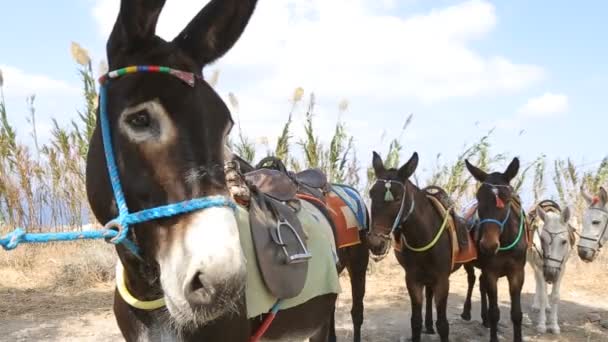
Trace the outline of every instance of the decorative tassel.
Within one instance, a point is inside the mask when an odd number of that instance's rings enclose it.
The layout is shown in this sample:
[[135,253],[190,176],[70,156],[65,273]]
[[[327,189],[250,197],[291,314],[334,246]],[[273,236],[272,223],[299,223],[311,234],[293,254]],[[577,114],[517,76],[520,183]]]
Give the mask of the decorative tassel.
[[394,201],[394,198],[391,191],[391,184],[390,182],[386,182],[385,185],[386,190],[384,200],[386,201],[384,202],[389,202]]
[[594,196],[592,200],[592,205],[596,205],[600,202],[600,198],[598,196]]

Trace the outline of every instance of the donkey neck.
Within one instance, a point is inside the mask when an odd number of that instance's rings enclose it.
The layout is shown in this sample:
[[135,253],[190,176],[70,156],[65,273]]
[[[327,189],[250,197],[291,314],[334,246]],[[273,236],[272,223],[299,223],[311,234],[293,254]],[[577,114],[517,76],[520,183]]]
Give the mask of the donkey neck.
[[[415,202],[414,210],[410,216],[405,221],[401,223],[400,228],[401,232],[412,245],[423,245],[429,243],[434,237],[441,227],[442,219],[435,209],[425,193],[408,180],[406,184],[407,192],[408,196]],[[409,208],[411,202],[405,205]]]
[[124,279],[127,290],[137,299],[145,301],[152,301],[163,297],[163,293],[158,274],[158,270],[151,266],[143,263],[142,261],[132,259],[124,256],[127,254],[125,252],[117,251],[120,257],[119,263],[120,261],[124,268]]

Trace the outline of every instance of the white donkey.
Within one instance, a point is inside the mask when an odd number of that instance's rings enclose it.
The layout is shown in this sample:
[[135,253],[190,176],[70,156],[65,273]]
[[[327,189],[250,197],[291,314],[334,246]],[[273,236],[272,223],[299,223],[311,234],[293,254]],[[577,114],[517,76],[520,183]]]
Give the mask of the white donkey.
[[608,242],[608,194],[604,188],[600,187],[598,196],[592,196],[586,193],[581,186],[581,192],[588,205],[583,214],[582,229],[578,246],[578,254],[581,260],[588,262],[592,262],[598,255],[602,246]]
[[[558,309],[560,297],[560,287],[566,265],[575,242],[575,230],[569,223],[571,210],[567,207],[562,211],[557,203],[547,200],[539,203],[534,211],[529,215],[532,220],[533,238],[533,248],[528,250],[527,261],[534,270],[536,285],[536,290],[534,298],[533,309],[538,310],[539,314],[537,325],[537,331],[544,334],[547,330],[546,313],[549,312],[549,331],[555,334],[560,334],[558,319]],[[552,290],[550,299],[547,293],[547,284],[552,285]]]

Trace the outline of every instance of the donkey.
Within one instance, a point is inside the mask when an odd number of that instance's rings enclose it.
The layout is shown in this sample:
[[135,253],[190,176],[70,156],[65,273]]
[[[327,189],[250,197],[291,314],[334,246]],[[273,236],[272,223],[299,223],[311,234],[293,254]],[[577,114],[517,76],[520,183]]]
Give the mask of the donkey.
[[[102,88],[97,124],[90,142],[86,172],[88,200],[98,221],[105,223],[124,211],[134,212],[154,207],[147,212],[153,216],[154,210],[171,203],[184,203],[191,199],[209,200],[210,196],[230,204],[224,171],[224,147],[233,123],[229,110],[218,94],[203,80],[202,69],[229,51],[242,34],[256,6],[257,0],[211,0],[171,42],[155,36],[155,28],[165,0],[121,0],[119,13],[107,44],[107,56],[111,72],[106,77],[119,77]],[[127,341],[248,341],[252,331],[259,331],[265,315],[248,319],[245,292],[247,277],[246,260],[241,246],[235,212],[226,207],[212,207],[136,224],[124,232],[118,224],[119,235],[125,233],[130,243],[116,245],[119,263],[124,269],[124,286],[115,290],[114,313],[121,332]],[[302,304],[278,312],[264,337],[272,340],[291,339],[326,341],[337,294],[329,293],[310,298]],[[149,309],[136,308],[132,303],[151,302],[160,297],[165,306]],[[117,191],[125,195],[118,201]],[[129,297],[120,294],[127,289]]]
[[493,172],[489,174],[474,166],[468,160],[464,160],[470,174],[481,184],[476,193],[477,205],[477,214],[480,220],[475,228],[480,252],[476,264],[482,271],[480,278],[480,285],[482,304],[482,318],[485,324],[488,318],[491,331],[491,342],[498,342],[497,327],[500,316],[497,294],[497,280],[505,275],[508,279],[511,301],[511,319],[513,324],[514,336],[513,341],[522,342],[522,325],[521,292],[525,279],[525,271],[526,255],[528,247],[527,227],[525,214],[510,183],[516,176],[519,170],[519,158],[514,158],[504,172]]
[[[361,329],[364,319],[364,299],[366,287],[366,276],[369,260],[369,249],[367,245],[367,230],[362,228],[359,232],[359,237],[360,243],[340,248],[337,251],[339,261],[337,269],[339,275],[346,269],[349,275],[351,286],[351,296],[352,300],[351,315],[353,326],[353,342],[361,342]],[[272,162],[270,167],[287,173],[284,163],[279,159],[275,157],[268,157],[261,160],[255,167],[245,160],[236,154],[232,154],[234,160],[239,166],[240,171],[243,173],[251,172],[260,167],[267,167],[267,160]],[[330,340],[335,342],[335,315],[332,315],[332,320],[330,334]],[[369,212],[363,201],[361,201],[365,215],[365,221],[369,223]],[[317,205],[317,203],[313,202],[311,203]]]
[[591,262],[595,260],[599,254],[602,247],[608,240],[608,192],[601,186],[599,190],[599,196],[590,196],[581,186],[581,193],[588,206],[584,212],[582,223],[582,229],[577,247],[578,251],[578,255],[580,259],[586,262]]
[[[420,189],[408,179],[415,172],[419,159],[416,151],[405,164],[398,169],[386,169],[380,156],[373,151],[373,167],[377,181],[370,189],[372,225],[367,239],[371,252],[380,259],[388,254],[392,237],[403,244],[402,251],[395,250],[396,258],[406,273],[406,284],[410,298],[412,310],[411,318],[412,342],[420,341],[422,330],[422,314],[423,288],[425,292],[426,300],[425,332],[433,335],[432,300],[435,299],[437,315],[436,327],[442,341],[449,341],[449,325],[446,312],[449,289],[449,275],[462,265],[456,264],[452,270],[452,247],[449,235],[444,233],[447,218],[442,217],[433,206],[424,190]],[[474,271],[472,266],[466,266],[467,273]]]
[[[539,316],[537,324],[537,331],[544,334],[547,330],[546,319],[546,309],[550,310],[549,329],[553,334],[560,334],[558,319],[558,308],[560,296],[560,287],[565,271],[566,265],[575,242],[575,230],[569,223],[571,213],[568,206],[562,211],[557,203],[547,200],[540,202],[529,215],[532,226],[533,241],[533,248],[528,249],[527,261],[534,271],[536,286],[533,309],[539,310]],[[550,299],[551,303],[547,303],[547,284],[552,284],[552,290]],[[536,223],[536,218],[540,219],[543,224]]]

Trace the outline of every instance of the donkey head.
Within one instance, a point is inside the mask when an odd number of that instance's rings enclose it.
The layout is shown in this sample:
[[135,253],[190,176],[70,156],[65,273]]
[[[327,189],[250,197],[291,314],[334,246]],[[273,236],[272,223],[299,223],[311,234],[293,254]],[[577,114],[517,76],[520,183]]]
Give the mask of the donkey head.
[[568,206],[559,214],[555,212],[546,212],[541,207],[537,207],[536,211],[539,218],[543,221],[543,225],[539,230],[541,249],[543,260],[543,272],[545,280],[549,283],[554,283],[559,279],[562,268],[566,263],[568,259],[574,243],[574,229],[569,223],[571,213]]
[[[115,25],[107,43],[107,58],[111,70],[134,65],[158,65],[193,73],[196,79],[193,88],[172,75],[157,73],[137,73],[125,75],[107,84],[106,110],[116,162],[126,201],[131,212],[200,197],[215,195],[228,196],[223,170],[225,142],[233,124],[229,110],[218,94],[202,79],[203,68],[223,55],[234,45],[244,30],[255,8],[256,0],[211,0],[172,41],[166,41],[155,35],[156,24],[165,0],[122,0]],[[234,212],[228,208],[213,208],[134,225],[129,236],[139,247],[143,261],[135,258],[119,245],[116,249],[128,275],[127,285],[134,294],[145,297],[162,294],[172,317],[178,327],[197,326],[226,313],[241,298],[246,272]],[[87,165],[87,191],[90,204],[98,220],[104,223],[118,215],[107,171],[99,121],[90,143]]]
[[599,196],[592,196],[588,194],[581,188],[582,195],[588,205],[583,214],[582,229],[578,246],[578,255],[583,261],[590,262],[596,258],[601,248],[608,240],[608,194],[604,188],[600,186]]
[[483,254],[490,255],[495,255],[500,247],[500,237],[503,227],[493,221],[503,222],[507,219],[510,212],[510,203],[513,197],[513,189],[510,184],[511,180],[517,175],[519,168],[519,160],[515,157],[504,172],[494,172],[489,174],[474,166],[467,160],[465,160],[466,167],[475,179],[481,183],[476,195],[478,206],[478,214],[480,220],[492,220],[492,222],[486,222],[481,225],[480,240],[480,250]]
[[371,209],[371,220],[372,224],[368,239],[369,246],[372,253],[377,256],[385,256],[390,247],[391,235],[404,218],[405,219],[412,204],[412,195],[408,191],[408,186],[409,178],[415,171],[418,165],[419,158],[415,151],[409,161],[397,169],[386,169],[380,156],[375,152],[373,152],[373,165],[375,176],[377,180],[370,189]]

